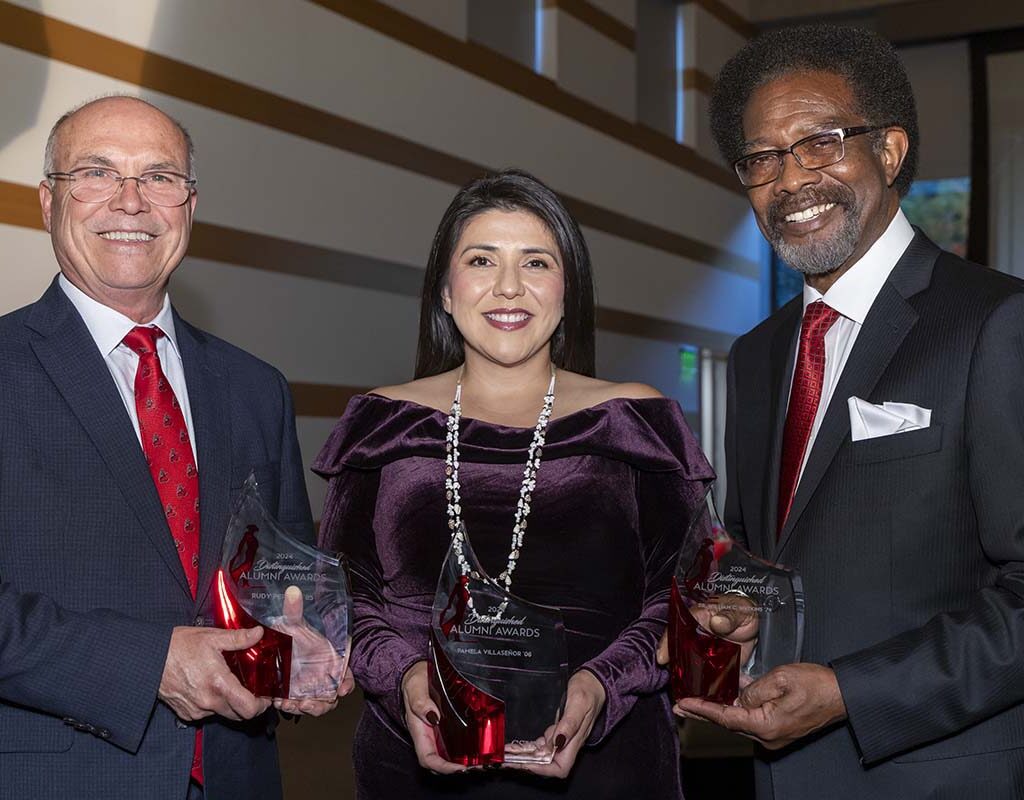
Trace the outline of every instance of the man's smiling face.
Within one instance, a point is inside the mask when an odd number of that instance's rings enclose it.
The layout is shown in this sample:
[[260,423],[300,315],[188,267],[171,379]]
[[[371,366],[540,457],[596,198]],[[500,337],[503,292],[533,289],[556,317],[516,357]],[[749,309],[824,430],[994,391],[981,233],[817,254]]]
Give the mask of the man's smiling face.
[[[171,274],[184,257],[188,244],[196,197],[193,192],[182,206],[164,207],[147,202],[135,181],[126,181],[106,203],[84,203],[71,197],[72,182],[59,179],[52,189],[46,181],[39,187],[45,225],[50,233],[56,258],[64,275],[81,290],[103,304],[123,310],[138,305],[137,298],[161,296]],[[130,98],[111,98],[93,102],[73,114],[58,130],[54,150],[54,169],[62,173],[90,165],[116,171],[124,176],[138,176],[152,170],[165,170],[185,174],[189,172],[188,146],[180,129],[166,116],[154,107]]]
[[[898,194],[891,184],[895,177],[887,147],[873,148],[873,134],[851,137],[845,144],[845,157],[833,165],[814,170],[803,168],[790,153],[784,157],[782,170],[774,182],[748,189],[748,195],[762,232],[785,262],[807,275],[820,275],[846,269],[861,257],[885,229],[898,207]],[[743,116],[745,154],[772,149],[785,149],[803,138],[826,130],[869,125],[858,112],[853,90],[844,78],[827,72],[793,72],[769,82],[752,93]]]

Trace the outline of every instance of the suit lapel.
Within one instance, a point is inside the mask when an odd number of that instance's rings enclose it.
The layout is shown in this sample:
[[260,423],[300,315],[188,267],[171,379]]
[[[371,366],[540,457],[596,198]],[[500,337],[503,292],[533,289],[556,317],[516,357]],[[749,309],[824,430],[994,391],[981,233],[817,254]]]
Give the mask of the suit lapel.
[[141,447],[114,381],[85,324],[55,281],[34,308],[27,325],[43,335],[30,343],[37,358],[86,432],[144,531],[184,591],[190,591]]
[[768,555],[775,549],[777,520],[777,512],[781,457],[781,444],[790,387],[788,378],[792,375],[796,346],[802,313],[802,300],[798,295],[784,311],[785,318],[775,331],[771,342],[769,359],[770,375],[770,392],[768,425],[769,437],[768,467],[765,480],[766,492],[763,505],[764,517],[762,528],[762,553]]
[[[940,251],[919,230],[873,303],[855,343],[825,414],[798,485],[791,509],[779,538],[775,553],[776,557],[784,550],[799,519],[850,431],[848,400],[851,395],[867,399],[919,316],[907,299],[928,286],[935,259]],[[784,417],[778,428],[784,426]]]
[[229,497],[231,422],[229,407],[228,379],[225,368],[210,350],[206,336],[185,322],[175,312],[175,330],[181,352],[194,428],[198,461],[200,488],[200,555],[196,609],[202,608],[212,582],[212,577],[220,562],[222,544],[228,517],[227,501]]

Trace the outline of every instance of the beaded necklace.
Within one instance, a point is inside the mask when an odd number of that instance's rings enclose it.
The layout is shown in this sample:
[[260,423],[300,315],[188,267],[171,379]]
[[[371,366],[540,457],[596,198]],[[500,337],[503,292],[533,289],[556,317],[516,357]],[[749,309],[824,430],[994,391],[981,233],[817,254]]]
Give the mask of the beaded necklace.
[[[536,478],[546,437],[546,429],[551,415],[554,400],[555,370],[552,365],[550,381],[529,449],[514,520],[510,550],[506,567],[496,579],[508,594],[510,589],[526,531],[532,493],[536,485]],[[447,504],[448,525],[452,533],[452,545],[463,577],[469,577],[471,568],[464,554],[465,532],[461,517],[459,434],[461,409],[462,373],[460,372],[451,409],[447,418],[445,483]],[[489,622],[500,620],[509,602],[506,596],[493,616],[485,617],[476,612],[479,621]],[[469,596],[467,604],[469,609],[473,610],[473,598]]]

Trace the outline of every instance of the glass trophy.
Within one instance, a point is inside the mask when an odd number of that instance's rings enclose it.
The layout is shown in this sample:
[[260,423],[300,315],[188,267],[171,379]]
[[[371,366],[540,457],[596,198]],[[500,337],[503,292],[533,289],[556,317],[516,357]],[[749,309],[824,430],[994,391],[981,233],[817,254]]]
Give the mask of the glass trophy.
[[257,696],[299,699],[335,697],[346,670],[351,641],[350,602],[346,572],[339,559],[330,556],[288,534],[266,510],[260,498],[254,474],[248,477],[224,538],[222,561],[215,578],[217,626],[230,629],[264,626],[264,637],[250,649],[223,653],[230,668],[243,685]]
[[[795,571],[755,557],[731,539],[719,519],[709,492],[704,502],[696,510],[672,580],[668,630],[670,657],[670,690],[674,701],[696,696],[729,706],[737,699],[740,688],[775,667],[799,661],[802,645],[804,599],[800,577]],[[715,615],[727,617],[726,627],[735,629],[717,636],[711,629]],[[753,654],[743,657],[741,642],[751,642]]]
[[429,680],[430,697],[441,711],[435,733],[439,754],[448,761],[470,766],[506,763],[549,763],[554,755],[553,745],[545,739],[546,730],[557,722],[564,708],[568,677],[567,654],[563,621],[558,609],[527,602],[505,591],[484,572],[472,550],[465,527],[461,526],[449,549],[440,574],[431,616]]

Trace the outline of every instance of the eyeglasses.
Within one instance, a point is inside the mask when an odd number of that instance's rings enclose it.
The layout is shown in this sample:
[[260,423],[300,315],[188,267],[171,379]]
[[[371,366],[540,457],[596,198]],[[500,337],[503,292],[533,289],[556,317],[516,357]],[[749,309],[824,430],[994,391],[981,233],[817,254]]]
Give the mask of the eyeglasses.
[[45,177],[51,180],[60,179],[72,182],[70,193],[73,198],[83,203],[102,203],[108,201],[122,188],[125,181],[130,180],[136,181],[140,194],[151,204],[166,207],[183,206],[194,190],[196,180],[175,172],[158,170],[146,172],[139,176],[122,176],[116,171],[100,167],[83,167],[69,171],[48,173]]
[[858,126],[827,130],[804,138],[785,149],[760,151],[743,157],[734,162],[733,166],[743,186],[749,188],[765,185],[776,180],[781,173],[785,155],[790,153],[802,168],[815,170],[834,165],[843,159],[845,154],[844,139],[880,130],[891,126]]

